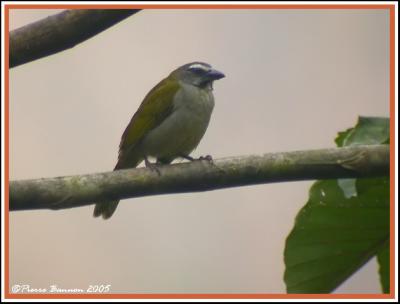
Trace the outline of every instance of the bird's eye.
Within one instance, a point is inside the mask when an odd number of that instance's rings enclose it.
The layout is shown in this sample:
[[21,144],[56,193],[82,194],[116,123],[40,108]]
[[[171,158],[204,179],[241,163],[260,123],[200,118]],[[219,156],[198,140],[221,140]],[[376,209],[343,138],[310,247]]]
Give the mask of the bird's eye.
[[210,69],[210,68],[204,65],[195,63],[190,66],[189,66],[188,70],[194,73],[199,74],[207,73]]
[[206,70],[201,68],[195,67],[191,68],[189,70],[194,73],[199,74],[205,73],[206,71]]

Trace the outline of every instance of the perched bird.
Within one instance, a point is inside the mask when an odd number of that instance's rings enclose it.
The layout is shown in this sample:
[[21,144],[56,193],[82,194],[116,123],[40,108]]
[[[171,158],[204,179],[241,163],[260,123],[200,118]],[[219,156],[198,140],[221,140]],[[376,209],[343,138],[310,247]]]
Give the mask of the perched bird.
[[[223,78],[224,74],[212,68],[208,63],[194,62],[179,67],[154,87],[146,96],[123,133],[120,143],[118,161],[114,170],[137,167],[144,159],[146,167],[154,168],[155,165],[149,162],[148,157],[153,157],[157,159],[157,163],[167,164],[179,157],[194,160],[189,156],[199,143],[207,128],[214,105],[213,88],[213,81]],[[110,219],[120,201],[101,202],[97,203],[94,210],[94,217],[101,216],[105,219]]]

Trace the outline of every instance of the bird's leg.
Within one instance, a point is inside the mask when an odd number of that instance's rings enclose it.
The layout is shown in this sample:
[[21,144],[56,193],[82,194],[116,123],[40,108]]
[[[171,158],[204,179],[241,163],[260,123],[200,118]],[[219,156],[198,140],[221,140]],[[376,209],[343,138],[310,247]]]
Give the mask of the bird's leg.
[[211,155],[207,155],[205,156],[201,156],[200,155],[199,160],[205,160],[209,162],[212,162],[213,160],[212,156]]
[[153,164],[148,160],[147,156],[144,156],[145,166],[151,170],[154,171],[156,171],[159,176],[161,176],[161,173],[157,166],[158,165]]
[[188,155],[181,155],[181,157],[187,160],[192,161],[194,161],[197,160],[192,157]]
[[181,155],[181,157],[187,160],[192,161],[201,160],[199,161],[205,160],[209,162],[212,162],[213,160],[211,155],[201,156],[200,157],[196,159],[188,155]]

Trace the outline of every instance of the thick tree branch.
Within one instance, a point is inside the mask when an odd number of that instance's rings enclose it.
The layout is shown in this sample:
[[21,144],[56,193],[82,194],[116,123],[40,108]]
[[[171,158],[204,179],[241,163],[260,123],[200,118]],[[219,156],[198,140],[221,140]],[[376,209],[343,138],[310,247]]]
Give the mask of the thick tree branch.
[[10,210],[49,209],[62,209],[89,205],[99,201],[161,194],[206,191],[231,187],[288,181],[341,178],[387,176],[389,172],[389,145],[376,145],[374,146],[363,146],[277,153],[270,153],[259,156],[236,157],[216,160],[212,163],[204,160],[164,166],[159,166],[160,176],[153,170],[142,168],[124,170],[86,175],[15,181],[10,181]]
[[10,68],[59,52],[72,47],[81,42],[97,34],[141,10],[138,9],[88,9],[86,10],[68,10],[27,25],[10,32],[9,39],[9,64]]

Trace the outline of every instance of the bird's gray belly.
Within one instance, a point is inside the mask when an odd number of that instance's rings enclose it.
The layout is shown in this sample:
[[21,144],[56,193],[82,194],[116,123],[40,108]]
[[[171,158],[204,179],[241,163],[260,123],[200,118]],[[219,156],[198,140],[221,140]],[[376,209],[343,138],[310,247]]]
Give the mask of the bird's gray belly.
[[199,103],[190,103],[190,107],[183,102],[175,107],[174,111],[157,127],[150,131],[148,135],[143,139],[140,145],[140,150],[143,150],[143,155],[172,160],[179,156],[188,155],[196,148],[204,134],[208,126],[214,103],[212,96],[208,95],[199,99]]

